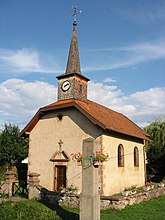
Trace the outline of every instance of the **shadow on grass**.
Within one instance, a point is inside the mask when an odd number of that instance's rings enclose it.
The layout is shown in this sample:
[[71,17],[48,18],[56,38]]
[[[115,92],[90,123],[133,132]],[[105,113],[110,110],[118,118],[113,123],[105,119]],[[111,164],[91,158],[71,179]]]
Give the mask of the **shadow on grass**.
[[44,201],[40,202],[49,208],[54,211],[56,211],[57,215],[62,219],[60,220],[79,220],[79,215],[77,213],[71,212],[67,210],[66,210],[59,205],[57,204],[51,204],[47,202]]
[[[56,211],[56,213],[61,219],[62,220],[79,220],[79,216],[78,214],[65,209],[59,205],[58,201],[62,198],[63,195],[60,193],[52,191],[50,191],[47,189],[41,186],[37,186],[37,188],[40,192],[41,198],[40,202],[49,208],[54,211]],[[50,195],[53,199],[50,200]],[[53,202],[49,202],[52,200],[53,200]]]

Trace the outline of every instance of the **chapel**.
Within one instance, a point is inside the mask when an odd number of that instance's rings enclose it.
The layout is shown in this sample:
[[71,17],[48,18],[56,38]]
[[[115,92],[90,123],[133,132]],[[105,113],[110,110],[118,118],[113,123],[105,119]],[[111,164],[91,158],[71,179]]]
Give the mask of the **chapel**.
[[40,175],[40,185],[51,191],[58,191],[62,187],[68,187],[71,185],[77,187],[81,193],[81,179],[82,167],[77,165],[72,159],[71,154],[82,151],[82,143],[84,139],[89,138],[97,139],[98,145],[98,150],[104,150],[109,156],[108,161],[99,166],[99,177],[100,191],[101,195],[110,195],[121,192],[124,189],[135,185],[138,187],[145,185],[146,172],[145,143],[150,137],[144,131],[128,118],[124,115],[88,99],[87,92],[89,79],[81,73],[77,34],[77,22],[74,20],[72,34],[67,64],[65,73],[56,77],[58,81],[58,94],[57,101],[39,109],[34,116],[21,132],[21,136],[29,136],[28,169],[28,174],[35,172]]

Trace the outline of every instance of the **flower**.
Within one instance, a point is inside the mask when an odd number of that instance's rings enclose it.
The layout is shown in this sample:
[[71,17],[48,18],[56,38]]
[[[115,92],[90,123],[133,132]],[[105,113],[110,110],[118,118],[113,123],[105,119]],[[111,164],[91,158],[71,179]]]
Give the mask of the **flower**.
[[73,153],[71,154],[72,158],[72,160],[77,161],[81,161],[83,157],[81,153],[79,152],[77,153]]
[[107,161],[109,157],[108,153],[104,153],[100,151],[96,151],[94,154],[94,158],[93,159],[100,162],[106,162]]
[[83,156],[80,152],[76,153],[72,153],[71,156],[72,156],[72,160],[79,162],[80,161],[91,158],[93,161],[97,161],[103,163],[101,162],[105,162],[108,161],[109,157],[108,153],[104,153],[102,148],[101,151],[96,151],[94,154],[87,158],[83,157]]
[[74,193],[78,191],[78,187],[76,186],[72,183],[73,184],[68,185],[68,187],[64,187],[63,184],[59,189],[61,193]]
[[77,185],[76,187],[73,183],[71,184],[66,188],[68,192],[74,192],[78,190],[78,189]]

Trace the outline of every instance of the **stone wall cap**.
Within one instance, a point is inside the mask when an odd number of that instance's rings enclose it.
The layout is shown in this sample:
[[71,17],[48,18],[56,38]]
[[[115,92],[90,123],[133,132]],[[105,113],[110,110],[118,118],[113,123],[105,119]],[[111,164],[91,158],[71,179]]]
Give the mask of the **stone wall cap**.
[[35,172],[33,172],[28,175],[30,177],[34,176],[39,177],[41,175]]
[[4,174],[10,175],[11,174],[15,174],[15,172],[13,171],[9,170]]
[[121,198],[121,196],[100,196],[101,200],[106,200],[115,201],[119,201]]

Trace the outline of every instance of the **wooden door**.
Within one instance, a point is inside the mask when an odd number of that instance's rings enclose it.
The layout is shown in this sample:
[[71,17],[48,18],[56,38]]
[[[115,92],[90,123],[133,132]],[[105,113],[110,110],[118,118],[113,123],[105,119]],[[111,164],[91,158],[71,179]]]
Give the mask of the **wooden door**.
[[57,187],[55,187],[57,191],[61,188],[59,187],[66,187],[66,166],[56,166],[56,178],[55,179],[56,181],[55,186]]

